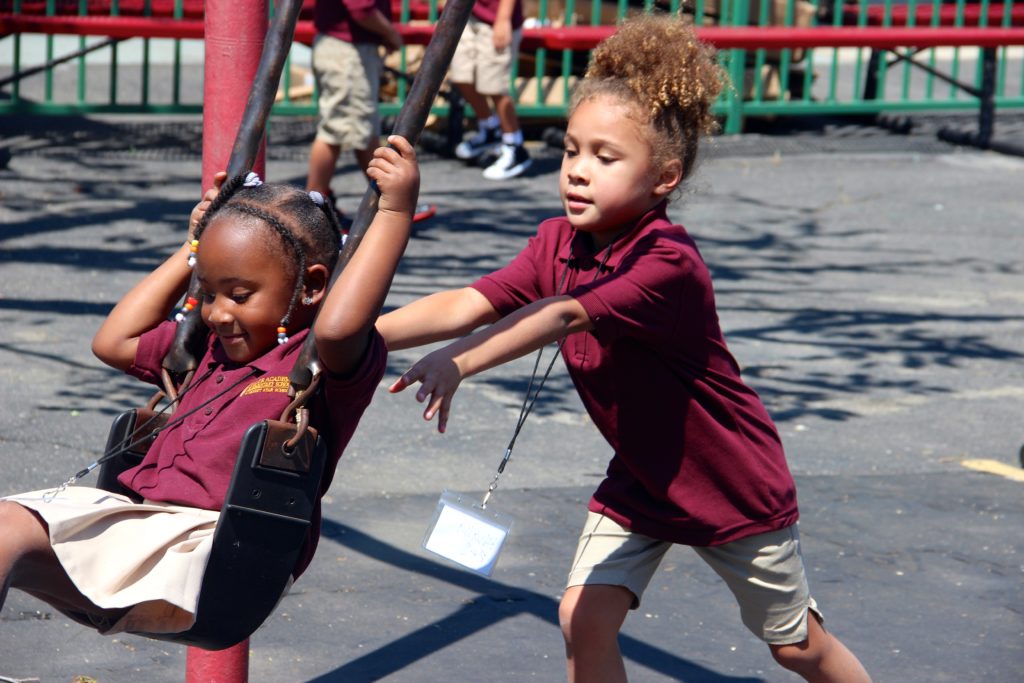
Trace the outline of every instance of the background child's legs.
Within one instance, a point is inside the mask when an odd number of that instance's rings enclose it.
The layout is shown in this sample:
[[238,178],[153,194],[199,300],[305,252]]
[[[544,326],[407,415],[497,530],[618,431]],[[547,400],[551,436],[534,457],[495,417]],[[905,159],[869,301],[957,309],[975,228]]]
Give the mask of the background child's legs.
[[103,616],[116,616],[121,610],[106,612],[96,606],[81,594],[68,577],[52,549],[46,525],[34,512],[16,503],[8,501],[0,501],[0,550],[0,607],[5,601],[9,587],[18,588],[63,610],[83,611]]
[[625,670],[618,644],[617,636],[628,611],[639,606],[639,599],[671,544],[633,533],[606,517],[589,511],[567,582],[567,588],[559,607],[559,618],[566,646],[569,681],[596,681],[612,683],[626,680]]
[[822,617],[810,595],[800,551],[798,530],[795,526],[754,536],[718,546],[693,548],[725,582],[739,604],[742,621],[753,634],[768,644],[773,656],[780,665],[815,683],[834,682],[866,683],[871,680],[855,656],[821,626]]
[[320,139],[314,139],[310,149],[307,182],[307,189],[317,191],[326,197],[330,192],[330,182],[333,177],[340,152],[340,145],[332,144]]
[[307,182],[307,189],[319,191],[327,197],[330,193],[330,185],[341,150],[353,149],[360,168],[365,171],[380,138],[380,119],[378,107],[379,82],[383,64],[375,45],[348,43],[329,36],[318,36],[313,49],[313,67],[320,93],[319,104],[319,118],[316,135],[310,149]]
[[472,83],[454,83],[461,95],[470,106],[479,122],[490,118],[492,111],[488,98],[478,92]]
[[[513,98],[508,94],[501,94],[493,97],[494,105],[495,110],[499,119],[501,128],[503,133],[517,133],[520,129],[520,123],[517,115]],[[519,139],[519,145],[523,141]]]

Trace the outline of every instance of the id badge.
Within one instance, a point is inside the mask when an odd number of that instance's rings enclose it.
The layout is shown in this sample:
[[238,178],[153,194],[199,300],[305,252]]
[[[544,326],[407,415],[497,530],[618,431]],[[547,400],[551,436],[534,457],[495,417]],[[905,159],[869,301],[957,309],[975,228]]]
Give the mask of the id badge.
[[424,549],[447,559],[483,576],[490,576],[496,564],[500,552],[512,526],[512,517],[489,509],[483,509],[477,503],[464,499],[458,494],[445,490],[441,495],[422,544]]

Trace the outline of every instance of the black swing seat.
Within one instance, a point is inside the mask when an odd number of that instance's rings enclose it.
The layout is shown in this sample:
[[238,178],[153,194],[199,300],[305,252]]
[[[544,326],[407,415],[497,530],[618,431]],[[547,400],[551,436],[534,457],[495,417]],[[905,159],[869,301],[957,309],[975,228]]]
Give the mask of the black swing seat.
[[[287,587],[309,529],[326,462],[326,445],[311,427],[292,448],[285,443],[296,435],[296,424],[269,419],[251,426],[242,440],[229,489],[214,532],[212,553],[204,575],[193,627],[181,633],[137,633],[142,636],[213,650],[226,649],[248,638],[272,612]],[[129,494],[117,481],[118,474],[140,462],[152,438],[102,464],[97,487],[116,493]],[[114,420],[108,440],[107,452],[132,439],[136,424],[145,424],[153,411],[145,409],[125,411]],[[167,418],[161,415],[146,425],[147,430],[154,429]]]

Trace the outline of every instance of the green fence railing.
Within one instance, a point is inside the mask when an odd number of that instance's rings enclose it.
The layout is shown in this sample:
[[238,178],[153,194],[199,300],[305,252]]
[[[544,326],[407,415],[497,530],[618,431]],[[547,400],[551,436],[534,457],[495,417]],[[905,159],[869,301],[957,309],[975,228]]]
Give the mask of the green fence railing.
[[[716,104],[716,111],[725,117],[725,132],[739,132],[744,117],[958,110],[978,107],[978,98],[948,84],[937,72],[978,87],[983,74],[980,48],[932,48],[911,53],[926,69],[892,58],[893,53],[857,48],[722,50],[719,55],[735,86]],[[14,33],[0,38],[0,81],[43,64],[53,64],[37,74],[0,86],[0,114],[143,113],[196,113],[202,110],[202,40],[137,38],[114,42],[106,38]],[[524,0],[528,26],[612,25],[628,13],[653,10],[681,12],[700,26],[866,26],[1024,27],[1024,0],[953,0],[860,0],[632,0]],[[586,66],[586,51],[539,49],[522,53],[510,84],[522,119],[563,118],[572,87]],[[179,20],[201,14],[202,0],[0,0],[0,13],[47,15],[161,16]],[[274,111],[282,116],[314,114],[316,93],[309,76],[308,48],[296,46],[284,71],[281,94]],[[999,109],[1024,107],[1024,46],[997,47],[995,105]],[[402,23],[437,21],[437,0],[402,0],[395,13]],[[422,49],[411,45],[389,59],[398,71],[414,72]],[[398,112],[407,89],[403,79],[395,79],[382,106],[384,115]],[[439,103],[435,113],[446,116],[448,110]],[[911,57],[910,47],[899,54]]]

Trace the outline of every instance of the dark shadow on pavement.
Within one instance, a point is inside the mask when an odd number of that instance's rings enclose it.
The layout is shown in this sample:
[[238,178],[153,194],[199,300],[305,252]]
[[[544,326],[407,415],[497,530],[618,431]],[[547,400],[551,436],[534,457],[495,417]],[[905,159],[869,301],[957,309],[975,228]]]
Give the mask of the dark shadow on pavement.
[[[311,683],[348,683],[378,680],[396,672],[442,649],[511,617],[528,614],[548,623],[553,629],[552,637],[558,637],[557,602],[542,594],[493,581],[419,557],[334,520],[323,519],[321,537],[401,570],[412,572],[475,592],[480,595],[447,617],[399,638],[322,676],[312,679]],[[688,683],[761,683],[762,679],[730,676],[718,673],[629,636],[620,635],[620,647],[625,658],[668,677]]]

